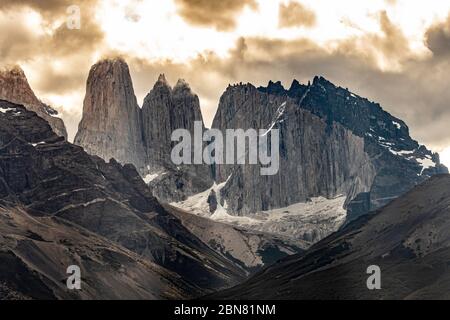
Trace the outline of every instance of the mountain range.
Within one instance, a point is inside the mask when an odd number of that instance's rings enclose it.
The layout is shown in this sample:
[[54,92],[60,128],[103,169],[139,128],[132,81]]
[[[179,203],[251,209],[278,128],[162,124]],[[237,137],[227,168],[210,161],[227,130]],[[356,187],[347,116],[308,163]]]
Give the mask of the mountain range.
[[[194,121],[203,121],[198,98],[181,78],[173,89],[162,74],[144,100],[142,109],[137,104],[128,67],[122,58],[103,60],[94,65],[89,74],[82,118],[75,142],[89,152],[106,160],[113,157],[120,162],[134,164],[157,198],[164,202],[215,220],[312,244],[359,216],[381,207],[433,175],[448,172],[439,160],[439,156],[411,138],[406,124],[382,109],[380,105],[333,84],[322,77],[316,77],[305,86],[294,80],[288,90],[278,82],[269,82],[267,87],[256,87],[251,84],[230,85],[222,95],[211,127],[225,133],[227,129],[278,129],[280,133],[280,167],[277,175],[265,176],[260,174],[261,165],[200,164],[175,166],[169,158],[173,144],[169,136],[176,129],[186,129],[193,133]],[[319,202],[320,206],[308,206],[309,217],[299,213],[306,204]]]
[[[213,244],[203,235],[203,240],[187,229],[199,226],[198,222],[189,220],[182,211],[161,205],[132,165],[122,165],[113,159],[108,163],[96,156],[89,155],[80,147],[72,144],[54,133],[47,122],[23,106],[0,100],[0,260],[3,267],[0,273],[0,297],[39,298],[124,298],[166,299],[171,298],[191,298],[237,283],[263,265],[263,259],[270,261],[298,251],[296,246],[286,247],[282,241],[277,242],[267,235],[248,232],[214,223],[214,227],[220,231],[222,237]],[[69,264],[80,265],[87,288],[79,292],[68,293],[65,286],[66,269]],[[240,252],[236,252],[235,243],[239,244]],[[224,250],[217,250],[218,245]]]
[[[447,218],[449,174],[447,168],[440,163],[439,156],[411,138],[407,124],[383,110],[381,106],[319,77],[304,85],[294,80],[288,90],[279,82],[270,82],[265,88],[243,83],[228,85],[220,100],[211,128],[224,133],[227,129],[278,129],[280,134],[280,169],[273,177],[260,175],[261,165],[215,164],[173,165],[170,155],[172,149],[171,132],[181,128],[193,133],[195,120],[203,123],[199,100],[186,81],[181,79],[172,88],[163,74],[159,77],[139,108],[129,69],[123,58],[101,60],[92,67],[88,76],[82,118],[73,144],[68,142],[64,124],[54,109],[40,101],[32,91],[22,70],[18,67],[2,70],[0,76],[0,299],[189,299],[205,296],[217,299],[359,299],[446,297],[448,246]],[[65,284],[67,265],[80,265],[83,278],[83,291],[68,291]],[[377,264],[382,269],[383,291],[369,291],[365,285],[366,267]]]

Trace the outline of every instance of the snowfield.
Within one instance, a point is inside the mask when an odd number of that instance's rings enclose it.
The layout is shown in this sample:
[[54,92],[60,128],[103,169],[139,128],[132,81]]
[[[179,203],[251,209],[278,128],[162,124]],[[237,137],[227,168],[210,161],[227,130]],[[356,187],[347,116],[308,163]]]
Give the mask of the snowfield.
[[[345,196],[340,196],[333,199],[327,199],[323,197],[311,198],[307,203],[297,203],[284,208],[258,212],[247,216],[238,216],[228,212],[226,201],[221,206],[220,191],[227,182],[216,185],[207,190],[191,197],[184,201],[170,204],[196,215],[209,218],[214,221],[220,222],[244,228],[250,230],[264,232],[288,238],[294,241],[298,240],[305,241],[311,245],[339,229],[345,221],[346,217],[346,211],[344,208]],[[215,190],[218,202],[217,210],[212,214],[209,212],[208,197],[212,190]]]

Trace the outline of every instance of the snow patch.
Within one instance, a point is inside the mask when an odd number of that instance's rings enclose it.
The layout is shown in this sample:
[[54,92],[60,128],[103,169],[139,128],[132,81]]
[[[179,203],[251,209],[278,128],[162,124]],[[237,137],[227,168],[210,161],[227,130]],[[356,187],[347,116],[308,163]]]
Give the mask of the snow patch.
[[392,122],[397,128],[399,131],[401,128],[401,124],[395,121],[392,121]]
[[0,108],[0,112],[2,113],[6,113],[10,111],[14,112],[14,115],[20,115],[20,111],[19,111],[15,108]]
[[422,174],[424,170],[431,168],[432,168],[436,165],[435,164],[431,159],[427,158],[421,159],[422,158],[417,158],[416,160],[422,167],[422,169],[421,174]]
[[38,145],[46,144],[46,142],[44,141],[40,141],[42,142],[34,143],[30,144],[34,147],[36,147]]
[[281,122],[279,120],[282,116],[284,114],[287,102],[285,100],[278,108],[276,114],[276,116],[269,128],[262,136],[266,136],[273,128],[277,122]]
[[218,185],[215,181],[212,187],[202,192],[192,196],[185,200],[181,202],[175,202],[170,204],[174,206],[178,207],[196,215],[207,217],[211,218],[211,214],[209,210],[208,198],[212,191],[216,192],[217,204],[217,210],[213,213],[217,216],[214,217],[224,217],[229,214],[227,214],[227,205],[225,201],[223,207],[220,203],[220,190],[224,187],[231,177],[231,174],[227,179],[227,180],[219,184]]
[[413,155],[415,151],[416,150],[408,151],[406,150],[396,151],[390,148],[389,147],[389,151],[393,154],[399,156],[405,157],[409,157]]
[[[294,240],[303,240],[311,244],[320,240],[339,229],[345,221],[346,217],[346,211],[343,206],[347,197],[341,196],[331,199],[320,197],[313,198],[309,201],[304,203],[297,203],[287,207],[260,212],[245,216],[240,216],[234,215],[228,210],[226,200],[221,206],[220,201],[220,191],[227,182],[216,184],[208,190],[190,197],[184,201],[171,204],[196,215],[209,218],[215,221],[252,230],[269,233],[290,238]],[[216,211],[211,215],[207,199],[213,189],[216,193],[218,206]]]
[[158,177],[160,175],[156,174],[147,174],[143,179],[146,184],[150,183],[152,181]]
[[168,173],[166,172],[159,172],[157,173],[147,174],[143,179],[146,184],[148,184],[157,178],[162,176]]

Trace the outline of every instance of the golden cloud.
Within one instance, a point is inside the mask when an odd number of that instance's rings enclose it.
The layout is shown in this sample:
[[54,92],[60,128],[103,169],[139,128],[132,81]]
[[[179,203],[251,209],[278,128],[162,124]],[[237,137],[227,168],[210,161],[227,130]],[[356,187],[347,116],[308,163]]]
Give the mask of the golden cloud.
[[313,11],[302,4],[298,2],[290,2],[287,4],[280,4],[279,9],[279,27],[282,28],[298,27],[299,26],[311,27],[315,25],[316,21],[316,16]]
[[213,27],[221,31],[227,31],[231,30],[235,27],[237,16],[245,7],[249,7],[255,9],[257,8],[257,3],[253,0],[175,0],[178,10],[178,12],[183,19],[192,25]]

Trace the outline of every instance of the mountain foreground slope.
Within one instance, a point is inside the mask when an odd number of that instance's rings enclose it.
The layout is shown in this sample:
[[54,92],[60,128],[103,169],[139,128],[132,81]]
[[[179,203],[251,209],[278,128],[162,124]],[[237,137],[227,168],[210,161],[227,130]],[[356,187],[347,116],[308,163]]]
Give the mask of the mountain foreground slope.
[[[450,174],[433,176],[406,194],[370,215],[366,215],[351,223],[344,228],[321,241],[304,253],[286,258],[262,271],[242,284],[211,296],[217,299],[450,299]],[[372,265],[379,266],[381,271],[381,290],[369,290],[366,284],[368,277],[367,268]]]
[[[80,265],[88,284],[86,291],[72,294],[79,298],[189,298],[238,283],[247,275],[247,271],[222,255],[216,252],[186,229],[177,218],[161,206],[132,165],[123,166],[112,159],[108,164],[98,157],[89,155],[80,147],[71,144],[55,134],[47,122],[22,106],[0,100],[0,252],[1,268],[0,279],[2,295],[37,298],[64,298],[68,296],[62,289],[66,263]],[[28,278],[33,283],[29,286],[24,283]],[[105,288],[109,288],[115,292],[107,293]]]

